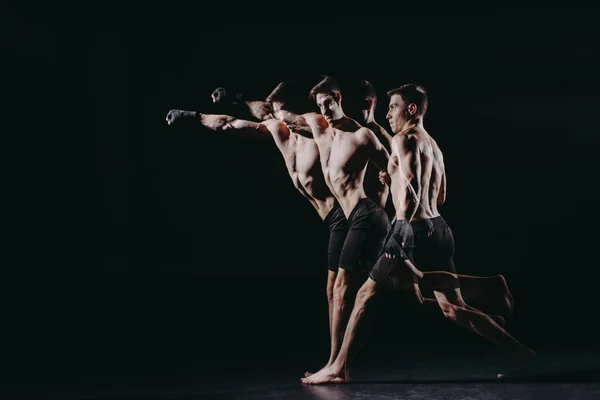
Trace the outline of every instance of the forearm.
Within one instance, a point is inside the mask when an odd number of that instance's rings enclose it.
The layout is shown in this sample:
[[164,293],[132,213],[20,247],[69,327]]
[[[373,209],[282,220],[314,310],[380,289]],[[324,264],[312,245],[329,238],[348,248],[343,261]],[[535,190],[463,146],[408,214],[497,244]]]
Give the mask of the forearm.
[[231,124],[235,122],[237,118],[230,116],[226,115],[208,114],[196,113],[196,117],[200,122],[202,126],[211,130],[216,131],[222,131],[233,127]]
[[444,204],[446,199],[446,193],[444,191],[440,191],[439,196],[438,194],[437,204],[438,206]]
[[440,188],[437,199],[437,205],[441,205],[445,203],[446,199],[446,182],[445,171],[442,175],[441,183]]
[[370,159],[375,166],[381,171],[386,171],[390,156],[386,149],[382,146],[380,148],[373,152],[373,154]]
[[421,186],[419,180],[414,179],[408,182],[408,188],[406,210],[406,218],[409,222],[414,217],[418,209],[420,201],[421,191]]
[[227,131],[235,134],[239,136],[246,137],[257,140],[271,140],[271,135],[267,128],[262,124],[257,122],[238,119],[234,117],[226,115],[205,114],[197,113],[197,117],[201,124],[203,126],[213,131],[222,132]]

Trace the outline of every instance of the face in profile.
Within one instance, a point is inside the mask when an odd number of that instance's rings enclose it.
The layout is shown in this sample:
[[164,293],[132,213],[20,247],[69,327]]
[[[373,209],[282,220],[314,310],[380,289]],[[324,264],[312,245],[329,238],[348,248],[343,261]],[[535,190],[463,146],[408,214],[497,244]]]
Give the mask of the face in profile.
[[330,123],[333,121],[336,114],[339,114],[340,106],[334,97],[329,93],[318,93],[316,96],[316,103],[319,108],[321,114],[324,116],[328,123]]
[[389,123],[391,129],[393,133],[398,133],[401,131],[407,120],[406,117],[406,105],[401,96],[397,94],[393,94],[390,98],[389,108],[386,117]]

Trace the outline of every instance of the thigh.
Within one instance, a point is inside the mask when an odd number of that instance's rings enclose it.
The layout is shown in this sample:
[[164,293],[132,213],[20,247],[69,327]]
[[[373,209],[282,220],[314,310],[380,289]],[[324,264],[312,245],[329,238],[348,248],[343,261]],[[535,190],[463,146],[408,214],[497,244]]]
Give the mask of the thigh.
[[340,264],[340,258],[345,241],[348,234],[348,228],[342,229],[336,229],[331,231],[329,236],[328,251],[328,269],[332,271],[337,271]]

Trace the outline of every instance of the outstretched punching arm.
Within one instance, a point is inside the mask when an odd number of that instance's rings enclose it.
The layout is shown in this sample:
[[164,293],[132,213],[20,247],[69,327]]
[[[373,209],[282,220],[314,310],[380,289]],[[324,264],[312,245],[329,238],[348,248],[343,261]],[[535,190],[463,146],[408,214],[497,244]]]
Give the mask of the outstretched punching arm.
[[274,118],[271,104],[266,101],[255,100],[249,101],[244,99],[242,94],[234,91],[228,90],[222,87],[217,87],[211,95],[212,101],[218,106],[221,111],[239,118],[246,119],[254,119],[261,121]]
[[167,123],[170,125],[182,119],[186,118],[198,120],[202,126],[213,131],[230,131],[238,135],[258,140],[271,140],[272,136],[268,129],[261,123],[238,119],[232,116],[215,114],[203,114],[195,111],[175,110],[170,110],[166,117]]
[[284,110],[278,110],[274,112],[274,117],[286,124],[290,130],[302,136],[313,138],[313,131],[311,126],[305,117],[312,118],[307,114],[297,114],[290,111]]

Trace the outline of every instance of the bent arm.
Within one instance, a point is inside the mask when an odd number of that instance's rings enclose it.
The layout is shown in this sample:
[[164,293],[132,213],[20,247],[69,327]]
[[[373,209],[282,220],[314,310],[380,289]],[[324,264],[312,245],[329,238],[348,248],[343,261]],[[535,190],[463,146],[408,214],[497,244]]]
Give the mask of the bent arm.
[[446,199],[446,176],[445,169],[444,169],[441,180],[440,189],[438,195],[437,201],[437,205],[441,205],[445,203]]
[[401,163],[403,167],[402,169],[406,176],[408,188],[412,195],[412,198],[407,200],[406,218],[410,221],[416,213],[420,202],[422,189],[421,178],[421,161],[418,152],[416,139],[413,137],[403,137],[400,138],[398,145]]
[[380,141],[370,129],[365,129],[364,131],[367,136],[371,144],[372,148],[370,159],[376,166],[380,171],[387,171],[387,167],[389,160],[390,156],[387,150]]

